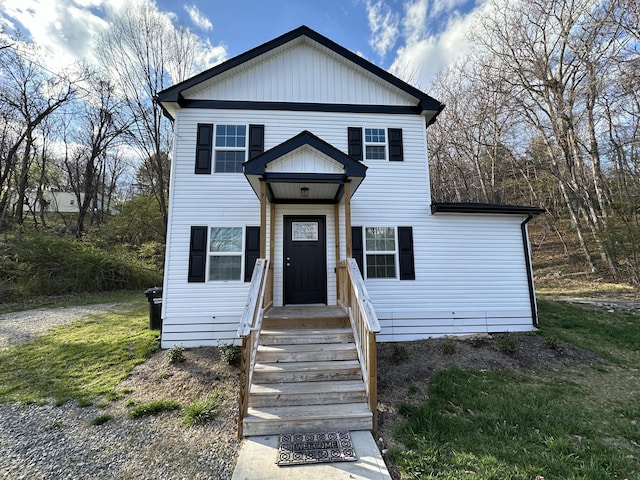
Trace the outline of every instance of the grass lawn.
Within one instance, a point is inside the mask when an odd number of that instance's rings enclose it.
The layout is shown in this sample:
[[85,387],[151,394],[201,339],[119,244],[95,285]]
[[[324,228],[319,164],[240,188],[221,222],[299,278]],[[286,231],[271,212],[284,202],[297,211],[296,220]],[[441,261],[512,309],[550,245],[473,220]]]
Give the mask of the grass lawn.
[[11,347],[0,351],[0,402],[14,401],[44,403],[52,401],[58,404],[74,399],[82,404],[91,403],[97,396],[106,395],[108,399],[118,397],[117,383],[130,373],[134,365],[142,362],[147,356],[158,348],[157,331],[149,330],[148,303],[141,293],[129,307],[96,313],[69,325],[59,327],[30,343]]
[[396,439],[404,446],[389,452],[390,457],[400,468],[404,478],[419,479],[589,479],[640,479],[640,315],[579,308],[556,302],[540,302],[540,321],[542,334],[595,352],[606,360],[602,364],[555,367],[552,371],[488,372],[453,369],[440,372],[432,377],[429,387],[429,401],[420,405],[405,405],[400,408],[407,421],[395,432]]

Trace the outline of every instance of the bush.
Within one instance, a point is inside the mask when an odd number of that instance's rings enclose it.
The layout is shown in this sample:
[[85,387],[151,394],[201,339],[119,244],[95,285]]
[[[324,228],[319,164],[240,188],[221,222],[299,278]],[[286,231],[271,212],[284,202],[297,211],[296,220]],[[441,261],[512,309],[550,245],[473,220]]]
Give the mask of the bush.
[[518,343],[516,339],[512,337],[508,336],[501,336],[496,339],[497,344],[499,351],[508,355],[515,353]]
[[549,349],[556,350],[560,348],[562,342],[555,336],[551,335],[545,335],[544,338],[544,342],[545,344]]
[[165,352],[165,357],[169,363],[173,364],[178,363],[183,363],[186,359],[184,354],[184,350],[185,350],[183,345],[175,345]]
[[241,356],[241,347],[237,345],[229,343],[218,343],[218,348],[221,357],[227,364],[236,366],[240,364]]
[[162,277],[155,268],[151,267],[132,255],[110,253],[99,249],[89,243],[67,236],[58,236],[46,230],[36,230],[24,229],[12,235],[6,235],[0,241],[0,269],[3,273],[0,279],[0,298],[7,303],[30,297],[60,295],[77,293],[143,289],[162,282]]
[[451,338],[447,338],[443,340],[442,346],[442,350],[444,354],[448,355],[452,355],[456,353],[457,349],[457,344],[455,340]]
[[396,344],[393,345],[392,361],[396,364],[399,364],[409,359],[409,352],[406,346],[401,344]]

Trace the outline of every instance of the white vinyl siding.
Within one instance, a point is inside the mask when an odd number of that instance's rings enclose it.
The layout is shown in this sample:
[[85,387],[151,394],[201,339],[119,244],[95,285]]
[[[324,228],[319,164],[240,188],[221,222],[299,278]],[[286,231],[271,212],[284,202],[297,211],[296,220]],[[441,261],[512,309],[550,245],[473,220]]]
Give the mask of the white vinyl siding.
[[281,53],[257,60],[253,68],[236,69],[225,75],[224,79],[218,78],[216,84],[193,89],[193,93],[185,92],[192,99],[238,100],[251,101],[290,102],[346,104],[391,105],[415,106],[415,98],[385,82],[363,69],[347,62],[330,50],[318,45],[304,44],[294,48],[283,49]]

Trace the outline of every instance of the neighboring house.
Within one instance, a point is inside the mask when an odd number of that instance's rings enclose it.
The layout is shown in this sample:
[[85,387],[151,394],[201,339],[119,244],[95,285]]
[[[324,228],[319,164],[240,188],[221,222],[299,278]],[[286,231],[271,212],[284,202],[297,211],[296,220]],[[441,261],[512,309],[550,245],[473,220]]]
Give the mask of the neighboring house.
[[253,267],[258,256],[269,259],[273,276],[273,305],[314,304],[336,305],[338,296],[336,273],[339,262],[349,257],[356,259],[381,326],[378,341],[404,341],[451,334],[534,330],[537,317],[526,224],[541,208],[476,204],[435,204],[431,201],[427,149],[427,131],[445,105],[312,30],[303,26],[161,92],[157,100],[174,121],[175,143],[173,154],[162,315],[162,348],[180,344],[189,347],[237,341],[236,331],[246,303]]
[[[42,199],[44,202],[44,212],[48,214],[63,213],[79,213],[79,208],[77,198],[75,193],[56,190],[46,190],[42,192]],[[25,212],[31,209],[37,214],[41,213],[42,207],[42,203],[38,199],[37,192],[31,191],[26,193],[25,198]],[[99,199],[97,208],[102,208],[102,203]],[[81,200],[84,202],[85,194],[81,193]]]

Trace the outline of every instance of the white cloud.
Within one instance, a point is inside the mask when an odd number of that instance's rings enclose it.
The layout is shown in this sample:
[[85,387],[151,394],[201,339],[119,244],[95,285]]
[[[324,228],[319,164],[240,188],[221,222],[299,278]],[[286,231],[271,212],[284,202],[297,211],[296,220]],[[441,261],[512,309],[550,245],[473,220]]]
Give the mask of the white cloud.
[[117,2],[90,1],[86,0],[75,1],[71,0],[4,0],[0,5],[0,10],[7,17],[9,22],[27,33],[33,41],[42,47],[45,53],[44,57],[53,65],[59,66],[71,63],[74,59],[92,59],[93,38],[106,27],[106,23],[91,10],[103,6],[107,9],[113,8]]
[[398,29],[399,19],[397,15],[381,0],[374,2],[367,0],[366,4],[366,8],[371,35],[369,43],[375,52],[382,57],[395,45],[399,33]]
[[206,16],[201,13],[195,5],[187,6],[185,5],[184,7],[188,14],[189,14],[190,18],[194,25],[203,30],[206,31],[212,30],[213,26],[210,20]]
[[[98,62],[95,53],[95,40],[109,25],[104,19],[114,15],[125,8],[130,7],[133,1],[148,5],[153,11],[158,9],[154,0],[0,0],[0,21],[9,31],[15,27],[19,28],[35,43],[41,47],[43,54],[50,68],[56,71],[81,59],[92,64]],[[212,46],[208,39],[202,39],[202,49],[198,54],[202,63],[209,66],[218,63],[226,57],[226,48],[222,45]],[[193,20],[200,28],[211,29],[211,22],[194,7],[186,9]],[[174,12],[163,11],[161,13],[170,24],[178,18]]]
[[420,42],[426,34],[427,30],[427,0],[415,0],[411,3],[407,4],[405,17],[404,17],[402,22],[403,26],[403,35],[407,45],[411,45]]
[[431,10],[433,15],[440,15],[438,14],[454,11],[460,6],[465,4],[466,0],[434,0],[432,4]]
[[[459,56],[470,50],[467,35],[476,19],[486,4],[483,2],[464,16],[456,9],[464,2],[460,0],[436,0],[429,4],[427,0],[415,0],[406,6],[405,15],[402,20],[404,44],[397,51],[397,55],[389,69],[391,73],[424,90],[428,89],[437,73],[443,70]],[[437,23],[441,19],[446,19],[443,27],[435,31],[430,31],[428,22]]]

